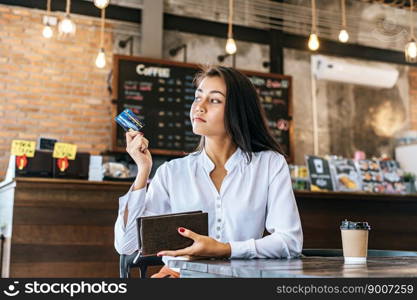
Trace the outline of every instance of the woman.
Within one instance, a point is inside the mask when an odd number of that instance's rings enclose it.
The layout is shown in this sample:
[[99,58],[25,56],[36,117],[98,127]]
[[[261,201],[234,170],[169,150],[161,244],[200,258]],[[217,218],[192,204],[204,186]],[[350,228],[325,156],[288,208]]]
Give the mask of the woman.
[[[174,251],[167,249],[157,254],[166,262],[166,257],[187,256],[221,257],[234,258],[288,258],[300,256],[302,248],[303,235],[297,206],[294,198],[288,166],[278,144],[273,138],[267,127],[265,115],[254,87],[246,76],[230,67],[212,67],[196,76],[197,88],[194,101],[190,110],[193,132],[202,137],[197,151],[183,158],[175,159],[165,163],[158,168],[147,190],[146,185],[152,164],[151,154],[148,150],[148,141],[141,132],[126,133],[127,151],[138,165],[138,175],[129,192],[119,199],[119,213],[115,226],[115,248],[121,254],[130,254],[137,250],[137,237],[135,219],[141,216],[201,210],[209,214],[209,236],[204,236],[181,227],[177,233],[194,240],[193,246]],[[155,277],[178,277],[178,273],[165,266]],[[271,235],[263,237],[265,228]]]

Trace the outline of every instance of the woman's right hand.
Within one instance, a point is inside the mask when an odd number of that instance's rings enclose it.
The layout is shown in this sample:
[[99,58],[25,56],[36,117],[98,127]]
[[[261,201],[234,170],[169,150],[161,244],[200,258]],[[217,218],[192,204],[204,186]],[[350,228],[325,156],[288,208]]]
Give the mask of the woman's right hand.
[[134,131],[126,132],[126,150],[138,166],[138,173],[143,172],[150,172],[152,165],[152,157],[148,149],[149,141],[144,137],[142,132]]

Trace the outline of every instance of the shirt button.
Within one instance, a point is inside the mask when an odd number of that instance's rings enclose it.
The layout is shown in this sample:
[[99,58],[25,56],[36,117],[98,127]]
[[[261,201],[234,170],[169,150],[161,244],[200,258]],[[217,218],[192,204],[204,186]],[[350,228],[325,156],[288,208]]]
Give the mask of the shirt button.
[[218,226],[217,229],[217,231],[220,231],[221,228]]
[[220,239],[220,235],[218,235],[217,234],[216,239]]
[[219,205],[218,203],[217,208],[219,208],[220,210],[221,206],[220,203]]
[[221,220],[220,218],[216,220],[218,221],[216,222],[219,222],[220,224]]

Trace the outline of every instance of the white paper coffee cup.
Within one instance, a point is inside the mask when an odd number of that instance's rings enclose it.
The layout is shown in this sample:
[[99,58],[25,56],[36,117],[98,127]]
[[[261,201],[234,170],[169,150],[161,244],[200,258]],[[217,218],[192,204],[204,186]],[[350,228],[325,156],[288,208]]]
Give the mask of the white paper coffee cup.
[[370,227],[367,222],[353,222],[345,220],[340,227],[341,232],[344,260],[345,264],[363,264],[367,262],[368,240]]

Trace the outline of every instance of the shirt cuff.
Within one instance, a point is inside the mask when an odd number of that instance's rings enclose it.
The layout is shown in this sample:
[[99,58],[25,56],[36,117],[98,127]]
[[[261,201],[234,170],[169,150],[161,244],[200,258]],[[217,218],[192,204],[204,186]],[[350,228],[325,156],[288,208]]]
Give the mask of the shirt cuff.
[[142,197],[142,194],[146,195],[146,187],[143,188],[138,190],[128,192],[128,207],[129,211],[134,211],[136,207],[140,206],[139,207],[144,205],[145,204],[144,197]]
[[[136,198],[137,200],[140,196],[140,193],[144,191],[146,192],[146,187],[143,188],[138,190],[133,190],[133,185],[134,187],[133,183],[132,185],[127,193],[120,197],[119,198],[119,212],[124,212],[126,204],[132,198]],[[129,210],[130,208],[130,202],[129,204]]]
[[229,243],[231,247],[231,254],[230,258],[255,258],[257,255],[255,244],[255,240],[254,239],[250,239],[245,241],[241,241],[229,242]]
[[124,195],[123,196],[119,198],[119,216],[123,216],[127,205],[129,212],[127,223],[125,227],[124,223],[123,221],[122,230],[125,231],[126,227],[128,227],[132,221],[132,216],[136,216],[138,210],[139,212],[144,205],[144,200],[141,201],[140,199],[145,197],[144,195],[142,198],[142,194],[146,195],[146,187],[143,188],[138,190],[133,191],[132,188]]

